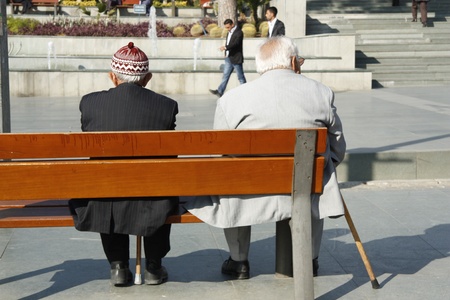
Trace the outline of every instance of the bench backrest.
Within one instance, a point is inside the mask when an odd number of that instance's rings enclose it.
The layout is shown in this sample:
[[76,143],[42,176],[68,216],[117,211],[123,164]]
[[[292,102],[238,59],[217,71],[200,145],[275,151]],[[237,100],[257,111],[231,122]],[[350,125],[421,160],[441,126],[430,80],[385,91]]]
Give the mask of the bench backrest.
[[32,0],[32,3],[35,4],[48,4],[57,5],[59,4],[59,0]]
[[132,6],[136,4],[140,4],[140,0],[122,0],[122,4],[120,5],[125,6]]
[[0,163],[0,200],[122,197],[145,196],[178,196],[223,194],[291,194],[294,158],[298,133],[317,133],[315,144],[314,173],[312,180],[312,192],[319,194],[322,190],[322,182],[324,159],[320,154],[326,151],[326,128],[300,130],[292,129],[266,130],[236,130],[121,132],[0,134]]

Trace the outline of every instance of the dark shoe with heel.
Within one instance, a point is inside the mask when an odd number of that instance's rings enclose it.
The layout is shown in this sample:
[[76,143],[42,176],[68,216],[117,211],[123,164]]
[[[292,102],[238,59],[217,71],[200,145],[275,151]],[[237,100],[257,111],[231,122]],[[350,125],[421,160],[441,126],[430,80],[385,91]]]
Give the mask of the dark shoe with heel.
[[145,280],[145,284],[150,285],[158,285],[163,283],[167,281],[168,277],[168,275],[167,271],[165,267],[159,264],[149,263],[147,263],[144,276]]
[[314,258],[312,261],[313,267],[313,277],[319,276],[318,275],[318,271],[319,267],[318,258]]
[[210,89],[209,91],[214,95],[218,96],[219,97],[223,96],[222,95],[218,90],[214,90]]
[[225,260],[222,266],[222,273],[230,276],[234,278],[235,279],[248,279],[249,277],[249,271],[250,269],[248,260],[244,261],[235,261],[231,259],[231,256],[229,259]]
[[132,282],[132,274],[127,264],[123,262],[112,262],[111,264],[111,268],[110,273],[111,277],[110,281],[112,285],[117,286],[125,286]]

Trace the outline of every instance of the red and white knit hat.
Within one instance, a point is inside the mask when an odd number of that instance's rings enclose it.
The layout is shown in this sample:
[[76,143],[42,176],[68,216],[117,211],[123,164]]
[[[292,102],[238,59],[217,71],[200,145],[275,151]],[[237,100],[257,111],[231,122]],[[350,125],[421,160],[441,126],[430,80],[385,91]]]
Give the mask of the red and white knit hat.
[[144,52],[137,47],[135,47],[133,42],[129,42],[128,45],[121,48],[113,55],[111,63],[111,68],[113,72],[115,72],[126,75],[137,76],[144,75],[149,72],[149,63],[148,58]]

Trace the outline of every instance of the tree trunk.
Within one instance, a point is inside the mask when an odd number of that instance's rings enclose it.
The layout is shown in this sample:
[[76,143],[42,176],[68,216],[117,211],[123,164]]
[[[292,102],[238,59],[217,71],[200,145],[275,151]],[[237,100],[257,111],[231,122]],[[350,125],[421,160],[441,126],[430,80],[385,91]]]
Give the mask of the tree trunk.
[[223,27],[223,24],[226,19],[231,19],[235,24],[236,22],[237,6],[237,1],[235,0],[219,0],[218,3],[218,25],[222,27]]

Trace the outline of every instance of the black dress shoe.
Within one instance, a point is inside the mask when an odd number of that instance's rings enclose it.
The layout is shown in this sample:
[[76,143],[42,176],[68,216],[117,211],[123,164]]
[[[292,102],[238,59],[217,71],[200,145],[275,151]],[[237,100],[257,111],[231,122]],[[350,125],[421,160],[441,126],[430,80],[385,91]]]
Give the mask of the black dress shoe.
[[249,277],[249,271],[250,269],[248,260],[244,261],[235,261],[231,259],[231,256],[229,259],[225,260],[222,266],[221,270],[223,274],[229,275],[233,277],[235,279],[248,279]]
[[318,275],[318,271],[319,267],[318,258],[314,258],[312,261],[313,267],[313,277],[319,276]]
[[160,265],[157,267],[147,264],[145,271],[144,277],[145,279],[145,284],[150,285],[158,285],[167,281],[168,277],[168,274],[166,269],[164,266]]
[[123,262],[118,261],[116,262],[112,262],[111,265],[111,271],[110,269],[111,277],[111,284],[117,286],[123,286],[127,285],[132,282],[132,274],[130,270],[129,269],[128,264]]
[[209,91],[211,91],[209,92],[217,96],[221,97],[222,95],[218,90],[214,90],[210,89]]

